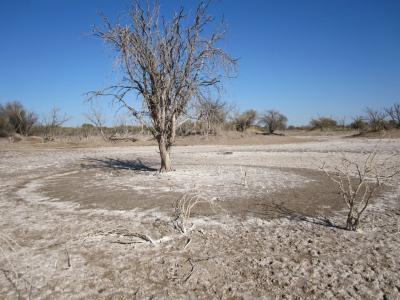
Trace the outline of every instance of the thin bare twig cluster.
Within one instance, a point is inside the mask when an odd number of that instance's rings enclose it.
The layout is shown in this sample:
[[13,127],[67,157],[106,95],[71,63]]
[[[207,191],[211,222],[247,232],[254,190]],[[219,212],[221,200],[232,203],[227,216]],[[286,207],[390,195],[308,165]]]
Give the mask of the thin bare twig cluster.
[[49,115],[44,117],[43,120],[44,137],[45,141],[54,141],[54,138],[56,134],[56,129],[60,127],[70,119],[66,114],[62,115],[60,113],[60,109],[56,107],[53,107]]
[[0,265],[0,274],[2,274],[12,287],[19,300],[22,296],[27,299],[31,299],[31,297],[33,286],[31,279],[24,274],[20,272],[13,261],[12,257],[21,247],[15,240],[6,234],[0,233],[0,261],[4,259],[5,263]]
[[210,199],[202,197],[197,193],[185,193],[182,197],[177,199],[174,204],[174,217],[173,224],[176,229],[181,233],[186,234],[188,230],[188,225],[191,214],[194,207],[202,203],[206,203],[214,210],[217,206],[216,201],[220,200],[215,197]]
[[109,136],[106,135],[103,128],[105,127],[106,121],[105,117],[99,108],[96,108],[92,102],[89,112],[85,114],[85,116],[90,123],[95,126],[100,133],[104,141],[109,141]]
[[346,224],[346,229],[351,230],[357,230],[361,216],[367,208],[371,199],[380,189],[383,185],[391,183],[398,174],[400,174],[399,154],[392,155],[383,160],[378,158],[379,148],[375,147],[373,151],[364,155],[364,159],[360,162],[354,160],[349,158],[343,152],[340,162],[337,166],[330,168],[324,163],[321,168],[337,187],[341,196],[349,209]]

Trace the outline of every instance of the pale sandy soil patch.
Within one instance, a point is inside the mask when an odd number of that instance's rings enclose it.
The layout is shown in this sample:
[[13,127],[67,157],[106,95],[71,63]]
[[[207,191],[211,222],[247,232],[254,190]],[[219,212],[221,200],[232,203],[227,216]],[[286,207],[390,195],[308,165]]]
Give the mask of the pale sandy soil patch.
[[[283,145],[221,146],[206,145],[174,148],[173,159],[177,170],[173,173],[159,175],[153,169],[158,167],[156,147],[114,147],[72,149],[0,150],[0,243],[2,250],[0,261],[0,298],[15,299],[18,292],[24,297],[51,299],[164,298],[312,298],[396,299],[400,297],[400,260],[399,191],[397,186],[387,190],[376,199],[368,212],[360,232],[347,232],[336,227],[344,224],[343,207],[332,186],[318,169],[323,160],[333,164],[338,161],[338,153],[343,152],[358,160],[360,151],[371,151],[376,144],[372,139],[333,139],[325,141]],[[214,212],[200,206],[191,220],[195,227],[186,235],[179,234],[171,224],[173,200],[184,192],[195,188],[204,197],[220,197],[225,210]],[[386,157],[400,150],[400,141],[387,139],[379,155]],[[242,183],[243,169],[247,172],[247,187]],[[142,238],[150,237],[154,244]]]

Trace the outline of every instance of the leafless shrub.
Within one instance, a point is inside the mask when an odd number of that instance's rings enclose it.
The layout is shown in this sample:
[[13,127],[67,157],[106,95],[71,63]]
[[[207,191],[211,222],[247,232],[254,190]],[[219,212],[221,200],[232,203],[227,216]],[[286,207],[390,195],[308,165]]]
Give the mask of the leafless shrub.
[[357,116],[353,118],[353,122],[350,125],[351,128],[359,131],[363,131],[367,130],[368,126],[368,124],[362,116]]
[[15,293],[18,299],[26,298],[27,299],[31,299],[33,284],[31,279],[20,271],[15,264],[12,258],[21,247],[15,240],[6,234],[0,233],[0,262],[2,258],[5,262],[0,265],[0,274],[2,274],[11,286]]
[[227,103],[219,100],[207,99],[200,99],[196,105],[197,113],[197,118],[204,126],[203,131],[202,129],[204,135],[213,134],[217,134],[218,129],[221,125],[225,123],[230,108],[228,107]]
[[90,108],[89,112],[84,114],[87,120],[93,125],[94,125],[101,135],[104,141],[109,141],[109,138],[104,131],[106,121],[105,116],[104,116],[99,108],[96,108],[92,102]]
[[378,131],[387,129],[387,125],[385,120],[386,116],[386,113],[382,111],[371,109],[373,108],[367,108],[366,111],[367,116],[366,117],[367,120],[371,130],[374,131]]
[[197,193],[185,193],[182,197],[177,199],[174,204],[174,217],[173,224],[176,229],[181,233],[186,234],[188,230],[188,224],[193,208],[201,203],[205,203],[209,205],[213,210],[216,206],[216,202],[218,198],[207,199],[201,196]]
[[368,206],[372,197],[377,193],[384,184],[389,184],[400,173],[399,154],[395,154],[383,160],[379,160],[377,156],[378,150],[378,146],[371,153],[363,154],[363,160],[360,162],[347,158],[343,153],[339,164],[332,168],[327,167],[325,162],[322,167],[326,174],[337,186],[339,192],[349,210],[346,223],[346,229],[354,231],[358,229],[360,218]]
[[390,119],[393,124],[398,128],[400,128],[400,103],[395,103],[390,107],[385,109],[385,111],[387,115]]

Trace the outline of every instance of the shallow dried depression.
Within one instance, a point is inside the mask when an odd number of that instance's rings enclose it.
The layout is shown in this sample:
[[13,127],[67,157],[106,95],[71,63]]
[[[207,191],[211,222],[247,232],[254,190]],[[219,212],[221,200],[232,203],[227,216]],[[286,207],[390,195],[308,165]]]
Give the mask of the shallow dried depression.
[[[1,233],[19,243],[13,250],[8,250],[1,262],[5,269],[12,267],[21,274],[20,281],[29,280],[32,295],[39,298],[54,297],[71,298],[146,297],[211,298],[287,296],[314,297],[352,297],[356,298],[399,297],[399,265],[398,190],[392,188],[375,200],[367,218],[374,220],[365,224],[362,232],[347,232],[328,225],[325,217],[338,226],[343,222],[343,206],[333,186],[318,169],[324,161],[334,164],[342,151],[354,159],[359,159],[359,152],[372,150],[377,141],[362,139],[333,139],[327,141],[298,144],[255,146],[199,146],[175,147],[173,157],[176,171],[169,174],[157,174],[157,153],[154,147],[118,147],[95,149],[78,149],[1,151],[0,163],[1,185]],[[188,236],[179,235],[170,224],[174,200],[187,192],[195,192],[205,198],[216,197],[221,203],[222,210],[216,212],[203,206],[195,210],[192,220],[196,224]],[[161,241],[155,246],[148,243],[117,243],[128,239],[122,234],[124,230],[145,234]],[[386,140],[380,155],[384,156],[400,151],[399,140]],[[16,292],[5,277],[0,275],[0,294],[12,298]],[[27,294],[22,283],[21,292]]]

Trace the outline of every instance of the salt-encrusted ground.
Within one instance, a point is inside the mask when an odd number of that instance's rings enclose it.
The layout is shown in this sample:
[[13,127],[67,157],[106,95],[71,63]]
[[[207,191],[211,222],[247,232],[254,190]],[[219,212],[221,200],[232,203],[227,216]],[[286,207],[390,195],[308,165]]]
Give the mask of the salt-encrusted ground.
[[[0,149],[0,298],[16,298],[18,292],[23,297],[54,299],[59,298],[87,298],[92,299],[115,298],[314,298],[398,299],[400,295],[400,223],[399,186],[386,189],[369,209],[359,232],[348,232],[331,225],[344,225],[343,207],[333,186],[318,169],[324,161],[332,166],[339,161],[341,152],[356,160],[361,158],[360,152],[373,150],[378,140],[333,138],[320,142],[280,145],[234,146],[198,146],[176,147],[172,152],[176,171],[169,174],[157,174],[158,160],[156,147],[113,147],[94,149]],[[193,229],[186,235],[179,234],[172,226],[173,202],[184,193],[193,191],[205,198],[216,197],[221,204],[221,210],[207,210],[206,206],[193,210]],[[385,157],[400,151],[400,140],[384,140],[378,155]],[[150,236],[155,245],[143,240],[142,235]]]

